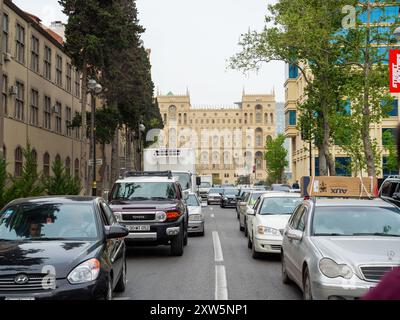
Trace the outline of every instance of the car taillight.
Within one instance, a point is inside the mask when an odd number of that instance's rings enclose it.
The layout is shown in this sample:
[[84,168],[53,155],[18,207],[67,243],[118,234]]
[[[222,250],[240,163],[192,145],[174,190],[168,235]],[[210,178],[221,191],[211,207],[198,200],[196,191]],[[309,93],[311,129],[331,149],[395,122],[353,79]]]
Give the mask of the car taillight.
[[179,211],[170,211],[166,213],[167,216],[167,220],[174,220],[178,219],[181,215],[181,212]]

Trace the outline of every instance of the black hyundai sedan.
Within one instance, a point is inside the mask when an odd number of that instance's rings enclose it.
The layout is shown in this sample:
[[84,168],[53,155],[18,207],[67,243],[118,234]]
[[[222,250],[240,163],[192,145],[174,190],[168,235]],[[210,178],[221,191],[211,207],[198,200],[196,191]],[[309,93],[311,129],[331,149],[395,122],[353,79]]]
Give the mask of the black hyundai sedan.
[[13,201],[0,211],[0,300],[71,299],[112,299],[114,291],[124,291],[126,284],[126,261],[124,237],[128,236],[128,230],[118,224],[112,212],[103,199],[88,197],[41,197]]

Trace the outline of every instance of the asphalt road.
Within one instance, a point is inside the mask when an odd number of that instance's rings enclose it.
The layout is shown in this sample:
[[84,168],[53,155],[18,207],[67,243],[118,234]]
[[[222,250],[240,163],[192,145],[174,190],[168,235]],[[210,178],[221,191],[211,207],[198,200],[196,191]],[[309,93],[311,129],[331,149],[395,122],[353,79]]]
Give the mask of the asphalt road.
[[279,257],[273,255],[257,260],[253,259],[250,251],[247,247],[247,239],[239,229],[239,224],[236,215],[235,209],[222,209],[218,206],[210,206],[203,208],[206,218],[206,231],[204,237],[190,237],[189,242],[182,257],[170,257],[169,252],[169,247],[129,247],[127,254],[128,283],[125,293],[116,296],[116,299],[149,300],[275,300],[292,300],[301,299],[301,291],[294,285],[284,285],[281,280],[281,266]]

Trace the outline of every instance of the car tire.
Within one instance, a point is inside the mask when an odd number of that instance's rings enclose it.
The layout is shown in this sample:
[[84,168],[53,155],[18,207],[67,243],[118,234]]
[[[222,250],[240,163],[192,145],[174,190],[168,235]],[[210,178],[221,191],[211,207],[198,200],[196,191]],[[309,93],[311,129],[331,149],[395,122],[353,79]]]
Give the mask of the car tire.
[[283,284],[290,284],[291,282],[291,281],[287,273],[286,269],[284,255],[282,251],[281,258],[281,266],[282,276],[282,280]]
[[261,253],[257,252],[255,248],[254,239],[253,237],[252,246],[252,255],[253,259],[257,259],[261,258]]
[[123,269],[119,279],[114,291],[117,292],[124,292],[126,288],[127,280],[127,271],[126,260],[124,256]]
[[185,232],[184,235],[185,233],[184,240],[184,246],[187,246],[188,244],[188,233],[187,228]]
[[252,244],[251,239],[249,234],[248,236],[248,244],[247,245],[249,249],[252,249]]
[[111,275],[108,277],[107,284],[107,290],[105,298],[105,300],[112,300],[113,298],[113,292],[112,283],[113,283]]
[[244,226],[245,224],[244,229],[244,233],[245,237],[248,237],[248,233],[247,222],[245,219]]
[[172,239],[171,244],[171,255],[174,256],[181,256],[183,255],[184,247],[184,237],[183,232],[184,234],[183,227],[184,226],[181,226],[182,232],[181,232],[176,236]]
[[240,224],[240,220],[239,223],[239,229],[240,231],[244,231],[246,229]]
[[308,268],[306,267],[303,278],[303,299],[306,300],[313,300],[311,285],[311,282]]

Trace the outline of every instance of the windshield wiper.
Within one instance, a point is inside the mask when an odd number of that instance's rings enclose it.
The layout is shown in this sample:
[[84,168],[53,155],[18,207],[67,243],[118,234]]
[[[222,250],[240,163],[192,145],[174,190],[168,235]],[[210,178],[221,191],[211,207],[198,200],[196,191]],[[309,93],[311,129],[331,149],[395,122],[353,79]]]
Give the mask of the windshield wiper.
[[400,235],[393,234],[389,234],[377,232],[378,233],[353,233],[353,236],[381,236],[396,237],[400,237]]
[[150,198],[146,197],[132,197],[128,199],[130,200],[128,201],[139,201],[150,200]]
[[333,233],[315,233],[314,236],[346,236],[345,234]]
[[36,241],[55,241],[66,240],[65,238],[57,237],[39,237],[41,238],[37,237],[39,238],[27,238],[23,240]]
[[151,200],[170,200],[168,198],[164,197],[151,197]]

